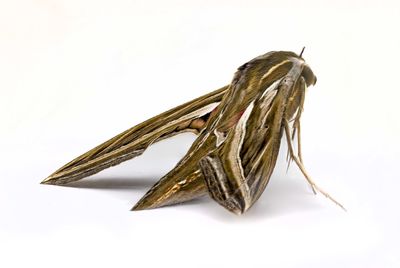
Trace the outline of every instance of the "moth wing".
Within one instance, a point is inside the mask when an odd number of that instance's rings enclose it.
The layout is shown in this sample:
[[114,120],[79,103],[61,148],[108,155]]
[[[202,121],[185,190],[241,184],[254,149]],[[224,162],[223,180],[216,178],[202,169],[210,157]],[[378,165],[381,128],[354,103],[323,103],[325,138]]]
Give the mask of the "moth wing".
[[241,214],[251,207],[267,184],[275,165],[277,154],[280,144],[280,139],[275,139],[274,135],[280,135],[280,133],[274,133],[272,129],[265,124],[274,98],[276,94],[276,87],[260,98],[251,103],[246,109],[242,116],[234,127],[228,134],[225,141],[216,151],[212,152],[200,161],[200,166],[204,174],[207,187],[212,198],[229,210],[237,214]]
[[268,183],[276,163],[280,147],[281,138],[283,133],[282,121],[286,116],[286,107],[295,88],[304,66],[295,60],[292,66],[283,77],[279,78],[265,90],[261,92],[255,100],[250,103],[236,125],[229,131],[225,140],[215,151],[211,152],[199,162],[211,197],[221,205],[236,214],[240,214],[249,209],[259,198]]
[[205,121],[211,112],[218,104],[221,100],[227,88],[227,86],[195,99],[165,112],[139,124],[123,132],[83,154],[60,168],[44,180],[42,183],[47,184],[65,184],[71,182],[76,181],[99,172],[104,169],[113,166],[142,154],[148,146],[161,140],[186,131],[198,133],[204,126]]
[[[240,167],[234,172],[218,172],[222,170],[218,167],[220,160],[228,161],[233,158],[220,157],[223,148],[237,149],[237,137],[244,133],[237,123],[246,118],[252,110],[247,108],[255,103],[257,99],[263,96],[270,100],[261,99],[264,103],[259,106],[263,107],[262,111],[269,111],[264,106],[268,104],[276,93],[277,82],[289,72],[293,64],[289,58],[297,56],[293,53],[281,52],[273,52],[256,58],[240,67],[236,73],[230,85],[217,108],[210,117],[206,127],[200,134],[186,154],[173,169],[160,179],[138,202],[133,210],[153,208],[185,201],[194,196],[205,193],[207,189],[211,196],[221,204],[232,211],[237,210],[241,213],[245,206],[235,205],[230,205],[229,201],[233,198],[221,196],[218,189],[230,183],[231,192],[241,189],[233,184],[238,179],[234,176],[240,176]],[[194,186],[193,182],[204,181],[208,184],[206,189],[204,184]],[[188,195],[188,191],[183,189],[197,189]],[[258,135],[257,130],[251,130],[254,136]],[[250,116],[250,121],[256,117]],[[222,192],[229,195],[229,191]],[[234,209],[241,206],[243,209]],[[216,182],[216,188],[212,183]],[[199,179],[193,180],[194,176]],[[238,197],[239,202],[243,200]],[[232,140],[228,146],[230,138]],[[279,144],[275,144],[279,149]]]

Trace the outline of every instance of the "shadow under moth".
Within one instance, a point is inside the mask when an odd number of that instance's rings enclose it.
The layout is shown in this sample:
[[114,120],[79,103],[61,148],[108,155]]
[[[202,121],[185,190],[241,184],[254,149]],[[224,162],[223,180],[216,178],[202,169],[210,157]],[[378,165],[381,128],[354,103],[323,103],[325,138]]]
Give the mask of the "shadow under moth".
[[[210,93],[169,110],[129,129],[92,149],[68,163],[46,178],[42,183],[60,185],[79,180],[142,154],[152,144],[180,133],[189,131],[199,135],[186,154],[171,171],[164,176],[138,201],[133,210],[149,209],[187,201],[207,194],[219,204],[230,211],[239,214],[248,210],[258,199],[267,185],[275,166],[280,148],[282,136],[288,141],[288,161],[294,161],[301,171],[315,194],[319,192],[343,208],[343,206],[315,184],[304,168],[301,152],[300,120],[303,109],[306,88],[316,83],[316,77],[302,57],[292,52],[280,51],[273,51],[257,57],[239,67],[230,84]],[[294,148],[293,142],[297,142],[297,149]]]

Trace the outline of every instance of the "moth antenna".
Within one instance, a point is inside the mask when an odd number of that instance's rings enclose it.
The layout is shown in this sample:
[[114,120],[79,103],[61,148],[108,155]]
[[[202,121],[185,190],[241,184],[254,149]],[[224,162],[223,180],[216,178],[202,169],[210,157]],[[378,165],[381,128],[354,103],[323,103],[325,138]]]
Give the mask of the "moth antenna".
[[300,56],[301,58],[302,56],[302,55],[305,49],[305,46],[304,46],[301,51]]

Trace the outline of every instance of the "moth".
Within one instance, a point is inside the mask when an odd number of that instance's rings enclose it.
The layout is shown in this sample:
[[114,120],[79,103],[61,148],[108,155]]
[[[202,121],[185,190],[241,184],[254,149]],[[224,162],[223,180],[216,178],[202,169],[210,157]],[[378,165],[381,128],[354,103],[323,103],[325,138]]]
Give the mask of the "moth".
[[[272,51],[253,59],[239,67],[230,84],[165,112],[127,130],[83,154],[65,165],[45,179],[42,183],[61,185],[76,181],[140,155],[152,144],[183,132],[192,132],[199,135],[186,154],[173,169],[160,179],[137,203],[132,210],[140,210],[154,208],[184,202],[207,194],[219,204],[233,213],[241,214],[249,209],[259,198],[268,184],[277,160],[282,138],[286,138],[288,145],[288,161],[295,161],[314,192],[319,192],[343,208],[341,204],[315,184],[304,168],[301,152],[301,129],[300,120],[304,103],[306,88],[315,85],[317,79],[313,72],[302,57],[303,51],[298,56],[295,52],[281,51]],[[292,145],[297,141],[297,151]]]

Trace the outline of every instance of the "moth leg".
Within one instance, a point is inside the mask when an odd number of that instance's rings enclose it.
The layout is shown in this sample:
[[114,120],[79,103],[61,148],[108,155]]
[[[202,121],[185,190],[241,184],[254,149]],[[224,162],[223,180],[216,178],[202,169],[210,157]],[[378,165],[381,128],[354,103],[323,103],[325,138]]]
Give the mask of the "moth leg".
[[298,121],[295,121],[295,129],[297,129],[297,152],[299,159],[301,163],[305,163],[303,161],[302,153],[301,138],[301,127],[300,120],[296,120]]
[[304,165],[303,165],[298,156],[295,155],[293,145],[291,141],[291,136],[289,125],[289,123],[287,119],[283,120],[285,131],[286,137],[288,145],[288,148],[292,158],[295,162],[308,182],[312,188],[320,193],[340,207],[344,210],[346,210],[342,204],[341,204],[332,197],[326,192],[322,189],[312,180],[310,176],[305,169]]
[[[292,142],[296,136],[297,138],[297,154],[300,161],[304,166],[304,164],[302,155],[301,142],[301,135],[300,116],[300,107],[295,119],[294,120],[292,128],[293,130],[291,136],[291,137]],[[286,159],[288,163],[286,172],[289,168],[292,160],[291,155],[289,148],[289,144],[288,147]],[[313,187],[312,189],[315,195],[315,193],[316,193]]]
[[[297,131],[297,155],[299,160],[304,167],[303,157],[302,159],[301,141],[301,130],[299,116],[298,120],[296,117],[294,124],[295,124],[293,128],[292,139],[293,140],[295,135],[296,129]],[[315,195],[317,193],[313,185],[310,185],[311,189]],[[290,154],[290,150],[288,148],[288,154]],[[289,145],[288,146],[289,148]],[[289,168],[289,165],[288,166]]]
[[[290,145],[288,141],[287,160],[288,163],[286,172],[287,172],[289,168],[291,163],[294,158],[293,159],[294,151],[294,147],[292,142],[294,139],[296,135],[297,137],[297,156],[301,164],[304,166],[303,157],[302,159],[301,140],[301,133],[300,120],[300,116],[296,116],[295,120],[294,118],[293,126],[293,130],[291,134],[291,138]],[[310,187],[314,194],[316,194],[317,193],[315,189],[311,183]],[[289,125],[289,122],[285,118],[285,123]],[[301,113],[299,109],[298,114]],[[290,129],[289,132],[290,134]]]
[[[295,102],[297,107],[295,116],[293,120],[293,121],[291,138],[293,142],[295,138],[296,135],[297,137],[297,154],[300,161],[304,166],[304,164],[302,155],[301,136],[301,126],[300,121],[303,110],[305,98],[306,84],[303,78],[302,80],[301,78],[299,88],[296,92],[298,92],[298,96],[296,99],[297,101]],[[290,152],[288,148],[287,155],[287,160],[288,164],[287,169],[288,170],[292,159],[290,157]],[[312,190],[315,195],[316,193],[315,188],[311,187]]]
[[297,110],[296,117],[295,115],[293,126],[292,140],[294,140],[295,135],[297,130],[297,153],[300,161],[303,163],[302,153],[301,146],[301,127],[300,120],[303,110],[305,98],[306,83],[304,82],[303,81],[302,86],[303,88],[299,90],[301,90],[299,106]]

